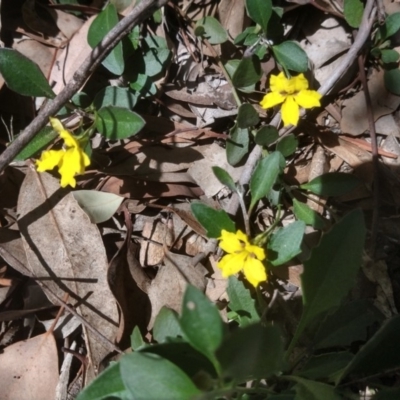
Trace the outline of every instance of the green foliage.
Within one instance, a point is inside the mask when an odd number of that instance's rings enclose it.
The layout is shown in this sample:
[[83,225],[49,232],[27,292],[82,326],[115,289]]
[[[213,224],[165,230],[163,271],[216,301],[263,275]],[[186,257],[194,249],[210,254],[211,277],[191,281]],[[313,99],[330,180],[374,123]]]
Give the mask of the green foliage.
[[315,211],[310,208],[307,204],[299,201],[293,198],[293,211],[296,217],[300,220],[304,222],[305,224],[313,226],[316,229],[322,230],[326,227],[326,223],[324,219]]
[[384,80],[385,88],[390,92],[396,95],[400,95],[400,70],[398,69],[390,69],[392,70],[385,71],[384,74]]
[[178,336],[183,336],[183,334],[179,322],[177,313],[173,310],[166,307],[163,307],[158,314],[154,323],[153,330],[153,336],[155,340],[159,343],[165,342],[170,338],[175,338]]
[[240,89],[245,89],[254,84],[258,82],[262,74],[260,61],[258,57],[254,56],[244,58],[238,63],[237,67],[232,75],[232,82],[234,86]]
[[380,38],[383,41],[392,36],[400,29],[400,12],[398,12],[390,15],[386,18],[385,23],[381,26],[379,30]]
[[221,25],[218,20],[213,17],[208,16],[202,18],[196,22],[195,29],[195,34],[204,38],[208,40],[212,45],[224,43],[228,38],[227,32],[225,30]]
[[363,3],[359,0],[344,0],[344,15],[347,22],[352,28],[358,28],[360,25],[364,9],[364,7]]
[[298,145],[298,141],[295,135],[291,134],[289,134],[281,139],[277,144],[276,150],[280,152],[284,157],[287,157],[293,154],[296,150]]
[[235,183],[233,179],[226,170],[223,169],[219,167],[216,166],[212,168],[214,174],[221,183],[228,187],[231,191],[235,192],[237,191]]
[[259,117],[257,112],[252,105],[245,103],[240,106],[238,110],[237,123],[238,127],[242,129],[249,128],[253,126],[258,124],[259,120]]
[[273,126],[268,126],[268,125],[260,128],[256,133],[255,140],[256,144],[260,145],[261,146],[267,147],[278,140],[279,138],[279,133],[277,129]]
[[271,0],[246,0],[246,4],[247,12],[250,18],[258,24],[259,24],[265,33],[267,30],[268,25],[272,12],[272,4]]
[[93,102],[93,106],[97,109],[102,109],[100,108],[111,106],[129,109],[132,109],[136,104],[137,100],[137,96],[136,96],[126,88],[122,88],[114,86],[108,86],[97,93],[95,97]]
[[236,123],[230,131],[231,138],[227,142],[226,146],[227,158],[228,162],[233,166],[237,165],[243,158],[248,152],[249,142],[249,133],[248,129],[239,128]]
[[296,42],[291,41],[287,41],[277,45],[273,46],[272,49],[277,61],[285,70],[285,71],[290,70],[298,72],[303,72],[307,71],[308,67],[308,59],[307,55],[304,51]]

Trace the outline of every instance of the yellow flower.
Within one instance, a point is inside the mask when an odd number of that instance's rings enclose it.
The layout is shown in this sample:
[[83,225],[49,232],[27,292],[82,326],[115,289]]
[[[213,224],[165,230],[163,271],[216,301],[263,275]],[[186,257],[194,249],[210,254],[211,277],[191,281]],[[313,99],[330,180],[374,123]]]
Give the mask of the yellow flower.
[[90,165],[90,160],[86,153],[82,149],[79,142],[69,131],[65,129],[60,121],[55,118],[50,118],[50,122],[53,128],[60,136],[64,140],[65,144],[64,148],[60,150],[52,150],[43,152],[40,159],[36,161],[36,164],[38,172],[43,172],[47,170],[51,170],[57,166],[61,177],[61,182],[60,184],[63,188],[69,185],[74,188],[76,185],[75,175],[83,173],[88,165]]
[[235,234],[222,229],[219,247],[224,250],[227,254],[219,261],[218,266],[222,271],[222,275],[225,277],[235,274],[242,270],[247,280],[255,287],[257,287],[259,283],[267,279],[266,271],[262,262],[266,257],[264,249],[258,246],[250,244],[246,234],[239,230]]
[[278,76],[271,75],[270,80],[270,86],[271,92],[265,95],[263,99],[260,103],[261,107],[267,109],[283,103],[281,111],[284,124],[286,126],[291,124],[296,126],[298,122],[300,113],[299,106],[307,109],[321,105],[320,102],[322,95],[316,91],[312,90],[308,90],[308,82],[303,74],[287,79],[282,71]]

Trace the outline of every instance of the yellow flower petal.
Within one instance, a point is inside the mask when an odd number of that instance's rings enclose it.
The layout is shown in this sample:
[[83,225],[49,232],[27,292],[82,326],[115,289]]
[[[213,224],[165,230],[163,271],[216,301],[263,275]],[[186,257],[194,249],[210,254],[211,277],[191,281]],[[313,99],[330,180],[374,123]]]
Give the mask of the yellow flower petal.
[[223,257],[218,263],[218,267],[222,270],[222,275],[225,277],[238,273],[244,266],[244,263],[247,256],[247,252],[240,252],[242,253],[232,254],[228,254]]
[[285,96],[283,96],[280,92],[272,91],[264,96],[264,97],[260,103],[261,107],[265,109],[267,109],[275,106],[281,103],[285,100]]
[[296,126],[298,122],[299,118],[299,107],[297,103],[295,102],[294,97],[295,96],[291,95],[286,98],[286,99],[282,106],[281,112],[283,121],[285,126],[292,124],[292,125]]
[[43,172],[48,170],[52,170],[54,168],[59,164],[62,159],[64,155],[64,151],[62,150],[52,150],[48,151],[44,151],[42,154],[40,159],[36,161],[36,164],[38,172]]
[[255,256],[258,260],[263,261],[266,257],[264,249],[258,246],[254,245],[249,245],[245,247],[245,250],[250,253],[255,255]]
[[307,79],[305,78],[304,74],[298,74],[300,75],[291,78],[291,80],[293,83],[294,89],[293,93],[296,92],[300,92],[300,91],[308,89],[309,84],[308,83]]
[[[222,230],[220,240],[219,247],[223,250],[228,253],[235,253],[243,251],[244,245],[241,241],[239,236],[235,233],[229,232],[225,230]],[[247,238],[246,236],[246,240],[247,242]]]
[[310,90],[301,90],[296,96],[295,94],[295,99],[296,103],[300,105],[302,107],[307,109],[308,108],[316,107],[321,105],[320,102],[322,95],[316,91]]
[[61,187],[65,187],[68,185],[75,187],[76,185],[76,181],[74,177],[76,174],[83,173],[84,169],[81,164],[81,159],[79,151],[73,148],[66,151],[62,160],[62,164],[59,169],[59,172],[61,176]]
[[250,244],[249,243],[247,236],[247,235],[240,230],[237,230],[236,235],[237,238],[246,245]]
[[50,117],[49,119],[52,127],[58,134],[61,134],[65,129],[62,124],[61,121],[56,118],[54,118]]
[[287,93],[290,89],[290,82],[286,77],[283,72],[280,72],[277,76],[275,75],[271,75],[270,80],[270,88],[272,92],[276,92],[279,93],[283,92]]
[[257,259],[252,257],[248,257],[245,262],[243,267],[245,278],[256,288],[260,282],[266,281],[267,277],[264,265]]

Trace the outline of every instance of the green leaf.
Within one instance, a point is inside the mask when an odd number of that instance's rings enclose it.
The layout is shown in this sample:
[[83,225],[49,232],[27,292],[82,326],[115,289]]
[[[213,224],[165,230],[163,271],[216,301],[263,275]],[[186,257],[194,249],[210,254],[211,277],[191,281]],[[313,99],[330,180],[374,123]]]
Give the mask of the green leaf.
[[248,57],[244,58],[240,61],[238,66],[234,73],[233,72],[232,81],[233,85],[238,88],[245,88],[250,86],[258,82],[262,74],[261,66],[259,58],[255,56],[251,56],[253,57]]
[[58,135],[58,133],[54,131],[50,126],[46,126],[37,133],[34,137],[21,151],[16,157],[13,161],[23,161],[29,158],[34,156],[41,150],[48,146]]
[[281,337],[281,333],[276,326],[264,326],[258,323],[250,325],[244,328],[236,329],[222,344],[216,353],[222,367],[223,375],[232,379],[238,383],[244,382],[248,380],[266,378],[280,371],[282,367],[283,357],[283,345]]
[[[96,47],[108,33],[119,21],[115,5],[110,3],[96,17],[89,28],[87,40],[89,44],[92,48]],[[104,60],[102,63],[105,68],[115,75],[121,75],[124,71],[125,66],[124,61],[122,44],[120,41]]]
[[157,92],[157,88],[153,81],[152,82],[151,78],[144,74],[138,74],[136,80],[130,83],[130,88],[141,94],[143,97],[147,97],[154,96]]
[[250,324],[254,323],[259,322],[260,318],[256,309],[254,300],[251,296],[249,290],[245,288],[244,284],[240,281],[234,276],[229,276],[228,283],[227,292],[229,299],[229,309],[236,312],[239,317],[239,322],[240,326],[244,327]]
[[304,51],[296,42],[292,41],[286,41],[278,45],[272,46],[273,52],[279,64],[285,69],[294,71],[299,72],[303,72],[307,71],[308,67],[308,59],[307,55]]
[[364,10],[364,6],[362,2],[359,0],[344,0],[344,16],[348,24],[353,28],[358,28],[360,25],[362,18]]
[[276,127],[268,125],[264,126],[258,130],[256,134],[255,139],[256,144],[261,145],[259,146],[267,147],[279,139],[279,133]]
[[73,192],[73,195],[81,208],[82,208],[89,217],[91,222],[97,224],[106,221],[113,216],[120,206],[124,198],[113,193],[109,193],[92,190],[79,190]]
[[296,217],[307,224],[312,226],[316,229],[324,229],[326,226],[326,222],[317,212],[313,210],[305,203],[301,202],[296,199],[293,199],[293,211]]
[[161,48],[151,48],[144,54],[143,59],[145,66],[145,70],[144,72],[146,76],[152,77],[156,76],[162,72],[169,62],[171,57],[171,53],[170,50]]
[[388,49],[385,49],[381,50],[381,56],[382,62],[386,64],[395,63],[399,60],[399,54],[396,50]]
[[244,103],[238,108],[237,123],[238,127],[243,129],[252,127],[253,126],[258,124],[259,122],[259,117],[257,112],[252,105],[248,103]]
[[26,96],[52,98],[56,97],[47,80],[40,69],[36,64],[16,50],[1,48],[0,51],[0,71],[8,87],[19,94]]
[[291,134],[289,134],[281,139],[277,144],[276,150],[280,152],[284,157],[287,157],[293,154],[297,148],[298,144],[298,141],[295,135]]
[[135,326],[130,337],[131,346],[134,351],[136,351],[145,347],[146,346],[147,346],[146,342],[144,341],[142,335],[138,326]]
[[258,24],[259,24],[265,33],[267,32],[267,28],[272,12],[272,4],[271,0],[246,0],[246,4],[247,12],[250,18]]
[[366,341],[367,339],[369,328],[374,324],[382,322],[382,316],[368,300],[359,300],[343,304],[333,313],[327,316],[319,325],[318,331],[313,339],[315,349],[331,348],[336,347],[348,347],[353,343],[357,341]]
[[400,366],[400,341],[398,341],[400,329],[400,316],[395,316],[392,319],[385,321],[381,328],[376,333],[360,350],[349,364],[341,376],[339,382],[349,375],[361,374],[364,375],[374,375],[383,371],[392,369]]
[[191,204],[191,209],[195,217],[206,230],[208,238],[217,238],[221,236],[221,231],[224,229],[230,232],[236,232],[235,224],[224,210],[216,210],[204,204],[198,202]]
[[304,262],[304,271],[301,278],[303,297],[303,313],[288,352],[291,350],[306,327],[324,312],[339,306],[341,302],[353,285],[358,271],[361,264],[366,232],[363,216],[361,210],[354,210],[343,218],[327,233],[323,235],[319,245],[313,249],[310,259]]
[[233,179],[227,171],[217,166],[213,166],[212,169],[214,174],[221,183],[229,188],[232,192],[236,192],[237,190],[236,185]]
[[222,26],[218,20],[211,16],[207,16],[202,18],[196,22],[194,32],[196,36],[200,36],[208,40],[213,45],[224,43],[228,39],[228,35],[226,31]]
[[187,400],[201,393],[188,376],[179,368],[176,365],[165,359],[153,354],[141,352],[135,352],[122,357],[120,364],[120,368],[122,380],[134,399],[154,399],[177,400]]
[[88,94],[87,94],[83,92],[78,92],[71,98],[71,102],[78,107],[82,108],[86,108],[89,107],[92,102],[91,99]]
[[384,83],[385,87],[389,92],[400,96],[400,70],[398,69],[392,69],[390,70],[385,70],[384,73]]
[[272,188],[276,181],[281,171],[281,164],[283,157],[279,152],[274,152],[269,155],[261,160],[257,165],[250,181],[251,199],[250,209],[252,209],[258,201],[267,195]]
[[347,193],[353,190],[360,185],[360,180],[353,175],[346,173],[342,173],[337,172],[333,173],[329,173],[319,176],[315,178],[309,182],[300,186],[301,188],[309,191],[315,194],[322,196],[339,196]]
[[108,399],[112,397],[117,398],[127,398],[129,393],[126,389],[121,377],[120,368],[119,363],[115,363],[107,368],[93,381],[80,392],[76,400],[97,400]]
[[218,370],[215,357],[215,352],[222,342],[223,336],[223,324],[218,310],[214,304],[198,289],[192,285],[188,285],[183,298],[182,307],[182,312],[180,320],[180,325],[185,338],[190,344],[193,347],[206,356],[214,365]]
[[399,12],[391,14],[387,17],[384,25],[380,27],[380,30],[379,30],[382,40],[384,40],[395,34],[400,28],[400,12]]
[[104,107],[111,106],[119,107],[124,108],[131,109],[135,106],[137,101],[137,97],[126,88],[122,88],[115,86],[109,86],[104,88],[97,93],[93,102],[93,104],[96,109],[100,109]]
[[169,338],[173,338],[183,335],[180,326],[178,319],[178,314],[173,310],[164,306],[162,307],[155,320],[153,328],[153,336],[155,340],[159,343],[165,342]]
[[96,127],[103,136],[111,140],[119,140],[128,138],[136,134],[144,127],[145,123],[144,119],[136,113],[125,108],[116,107],[112,106],[108,106],[100,109],[97,114],[96,123]]
[[249,140],[249,133],[248,129],[240,129],[236,123],[230,131],[231,138],[227,140],[226,145],[227,161],[228,159],[229,164],[233,166],[237,165],[248,152]]
[[292,376],[291,375],[290,379],[298,383],[295,388],[297,394],[296,399],[299,400],[343,400],[342,395],[336,391],[335,387],[330,385],[298,377]]
[[274,266],[282,265],[290,260],[301,252],[301,245],[305,230],[305,225],[303,221],[296,221],[280,229],[273,234],[268,244],[268,248],[267,252],[268,256],[268,261]]

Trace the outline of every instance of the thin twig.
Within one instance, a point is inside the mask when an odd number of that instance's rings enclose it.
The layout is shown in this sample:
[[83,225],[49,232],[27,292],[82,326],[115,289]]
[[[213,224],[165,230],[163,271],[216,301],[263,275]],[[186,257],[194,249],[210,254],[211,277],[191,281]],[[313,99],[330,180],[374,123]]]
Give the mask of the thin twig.
[[16,156],[48,122],[49,117],[55,115],[81,87],[90,75],[105,58],[108,54],[131,30],[136,25],[141,22],[149,16],[157,9],[165,5],[168,0],[142,0],[131,12],[116,25],[92,51],[82,64],[62,91],[51,101],[46,104],[38,115],[10,145],[6,149],[0,156],[0,174]]

